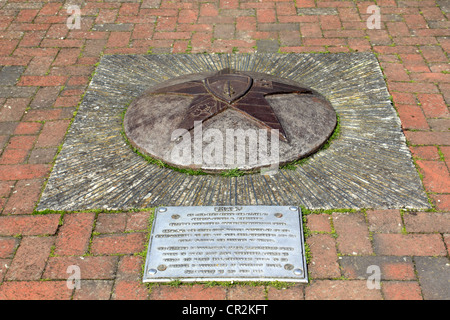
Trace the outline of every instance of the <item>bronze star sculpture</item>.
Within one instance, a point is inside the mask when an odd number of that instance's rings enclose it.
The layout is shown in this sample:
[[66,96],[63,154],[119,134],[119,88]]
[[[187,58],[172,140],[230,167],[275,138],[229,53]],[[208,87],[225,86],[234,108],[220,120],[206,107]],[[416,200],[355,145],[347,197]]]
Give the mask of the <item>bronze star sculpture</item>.
[[179,125],[179,128],[190,130],[194,128],[194,122],[199,121],[204,121],[225,110],[231,108],[240,112],[245,116],[255,121],[262,127],[269,129],[278,129],[282,140],[287,141],[287,136],[272,108],[264,97],[268,95],[279,94],[311,94],[312,90],[305,88],[263,79],[254,79],[247,75],[232,69],[227,68],[220,71],[216,74],[203,80],[190,81],[156,90],[152,94],[179,94],[195,96],[188,108],[188,112],[186,116]]

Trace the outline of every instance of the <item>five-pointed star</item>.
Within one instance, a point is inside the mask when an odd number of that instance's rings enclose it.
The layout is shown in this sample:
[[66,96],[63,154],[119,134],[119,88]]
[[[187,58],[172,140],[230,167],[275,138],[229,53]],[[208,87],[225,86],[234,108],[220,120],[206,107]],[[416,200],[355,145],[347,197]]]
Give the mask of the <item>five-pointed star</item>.
[[278,129],[282,140],[287,141],[286,134],[272,108],[264,97],[268,95],[297,93],[298,94],[311,94],[311,90],[302,87],[289,85],[279,82],[261,79],[253,79],[249,76],[230,69],[223,69],[216,74],[203,80],[190,81],[156,90],[153,94],[181,94],[195,96],[188,108],[188,112],[179,125],[179,128],[190,130],[194,128],[195,121],[205,121],[210,118],[228,108],[231,108],[238,111],[245,116],[255,121],[262,127],[269,129]]

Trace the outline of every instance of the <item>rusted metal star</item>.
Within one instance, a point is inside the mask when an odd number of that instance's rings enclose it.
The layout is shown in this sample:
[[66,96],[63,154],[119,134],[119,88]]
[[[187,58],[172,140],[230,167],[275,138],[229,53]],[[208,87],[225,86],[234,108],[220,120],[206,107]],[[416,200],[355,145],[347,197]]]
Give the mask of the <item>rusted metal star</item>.
[[278,129],[282,140],[287,141],[286,134],[272,108],[264,97],[268,95],[297,93],[295,94],[312,94],[311,90],[303,87],[288,85],[283,83],[262,79],[256,79],[232,69],[227,68],[220,71],[216,74],[203,80],[190,81],[156,90],[153,94],[179,94],[195,96],[188,108],[188,112],[186,116],[179,125],[180,129],[193,130],[195,121],[205,121],[228,108],[231,108],[240,112],[240,113],[256,122],[260,126],[267,129]]

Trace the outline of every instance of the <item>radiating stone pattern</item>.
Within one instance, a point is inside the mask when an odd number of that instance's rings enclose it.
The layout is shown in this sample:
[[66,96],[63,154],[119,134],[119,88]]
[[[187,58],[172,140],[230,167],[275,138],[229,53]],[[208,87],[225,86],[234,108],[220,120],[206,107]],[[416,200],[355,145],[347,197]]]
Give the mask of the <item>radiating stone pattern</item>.
[[[181,206],[202,205],[300,205],[310,209],[355,208],[428,208],[429,204],[405,141],[399,119],[390,101],[380,68],[374,55],[370,53],[346,53],[342,54],[281,54],[217,55],[211,54],[189,55],[116,55],[104,56],[88,89],[56,162],[37,209],[67,210],[108,209],[122,210],[163,205]],[[281,170],[273,177],[256,174],[239,177],[226,177],[214,175],[191,176],[151,164],[132,151],[122,136],[122,114],[128,104],[151,86],[176,76],[210,70],[220,70],[227,67],[242,70],[267,73],[294,80],[319,92],[329,100],[340,117],[341,127],[340,137],[332,142],[330,147],[313,155],[309,161],[293,170]]]

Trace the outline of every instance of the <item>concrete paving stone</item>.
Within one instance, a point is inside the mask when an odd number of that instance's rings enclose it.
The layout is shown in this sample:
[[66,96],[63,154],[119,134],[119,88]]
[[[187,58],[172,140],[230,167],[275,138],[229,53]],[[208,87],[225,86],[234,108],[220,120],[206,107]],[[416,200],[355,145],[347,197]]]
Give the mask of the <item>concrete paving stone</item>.
[[424,299],[427,300],[448,300],[450,297],[450,262],[448,257],[414,257],[414,261],[418,275],[419,281]]

